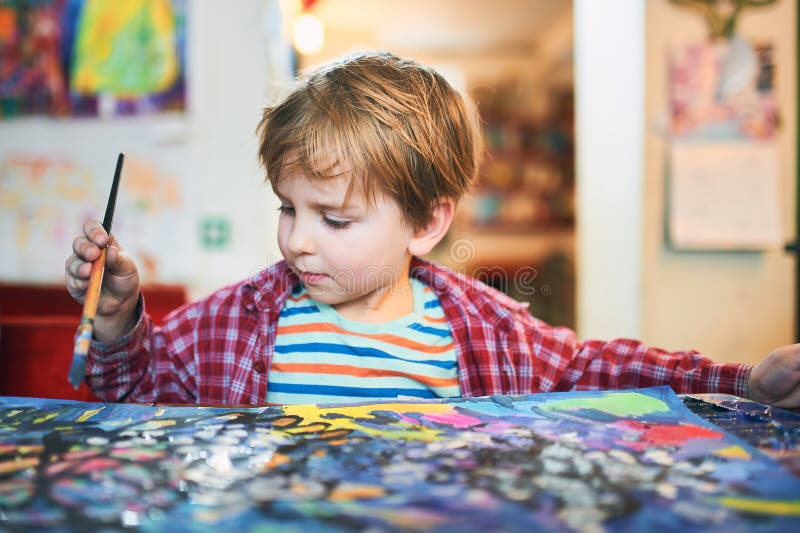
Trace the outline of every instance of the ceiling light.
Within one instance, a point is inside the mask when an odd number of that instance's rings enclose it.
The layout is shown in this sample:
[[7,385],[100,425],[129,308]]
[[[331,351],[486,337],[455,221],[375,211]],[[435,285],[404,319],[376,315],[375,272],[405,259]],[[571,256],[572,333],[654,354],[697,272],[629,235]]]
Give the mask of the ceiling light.
[[299,16],[295,21],[293,27],[293,34],[294,46],[299,53],[306,55],[311,55],[317,53],[322,49],[324,42],[324,30],[321,20],[315,15],[306,13]]

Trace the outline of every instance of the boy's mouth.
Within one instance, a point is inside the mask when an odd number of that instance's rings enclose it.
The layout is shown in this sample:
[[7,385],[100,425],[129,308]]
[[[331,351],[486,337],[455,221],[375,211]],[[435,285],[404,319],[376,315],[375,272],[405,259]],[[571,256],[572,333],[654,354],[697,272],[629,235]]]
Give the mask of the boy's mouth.
[[305,271],[298,271],[298,275],[304,285],[316,285],[322,283],[328,276],[324,274],[315,272]]

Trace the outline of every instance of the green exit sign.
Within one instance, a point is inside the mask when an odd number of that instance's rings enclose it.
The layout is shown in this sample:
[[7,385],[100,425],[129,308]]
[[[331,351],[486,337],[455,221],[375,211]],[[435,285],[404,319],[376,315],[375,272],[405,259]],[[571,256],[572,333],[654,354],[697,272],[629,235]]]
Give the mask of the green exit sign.
[[200,223],[200,235],[202,247],[207,250],[221,250],[226,249],[230,246],[231,236],[231,224],[229,218],[224,216],[209,215],[201,218]]

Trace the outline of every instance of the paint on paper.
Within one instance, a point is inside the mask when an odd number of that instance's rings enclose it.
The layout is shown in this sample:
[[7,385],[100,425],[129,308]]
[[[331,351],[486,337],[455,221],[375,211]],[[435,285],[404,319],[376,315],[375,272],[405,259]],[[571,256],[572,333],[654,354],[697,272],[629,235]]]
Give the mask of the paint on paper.
[[21,530],[49,529],[83,531],[137,526],[146,531],[203,530],[316,532],[321,531],[649,531],[725,530],[791,531],[800,528],[800,480],[748,444],[691,413],[669,389],[663,387],[615,392],[581,392],[456,400],[228,409],[104,404],[0,397],[0,525]]
[[35,114],[57,116],[123,116],[185,110],[186,0],[37,0],[8,0],[0,4],[0,119]]
[[[63,280],[64,261],[71,253],[71,244],[85,221],[92,219],[101,220],[110,188],[114,162],[112,156],[106,160],[107,166],[99,169],[88,162],[94,159],[74,154],[23,152],[9,152],[3,157],[0,153],[0,238],[3,260],[0,264],[0,278],[39,281]],[[164,228],[171,228],[178,234],[186,208],[176,164],[163,157],[156,162],[154,155],[143,153],[127,153],[114,222],[114,232],[139,265],[143,278],[148,281],[181,280],[190,265],[191,254],[184,250],[176,253],[161,246]]]

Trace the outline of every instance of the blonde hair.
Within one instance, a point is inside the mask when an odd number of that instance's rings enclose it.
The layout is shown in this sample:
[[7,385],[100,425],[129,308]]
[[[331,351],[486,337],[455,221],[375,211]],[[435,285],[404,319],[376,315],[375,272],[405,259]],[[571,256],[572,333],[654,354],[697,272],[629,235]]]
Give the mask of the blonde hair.
[[304,79],[296,89],[278,105],[266,107],[257,130],[259,135],[259,158],[273,187],[286,177],[293,164],[320,180],[344,175],[350,178],[350,193],[357,187],[371,202],[378,190],[395,200],[410,223],[417,229],[427,224],[438,199],[447,198],[456,201],[466,192],[476,176],[482,148],[480,125],[475,110],[440,74],[413,61],[382,52],[363,52],[347,56],[323,66]]

